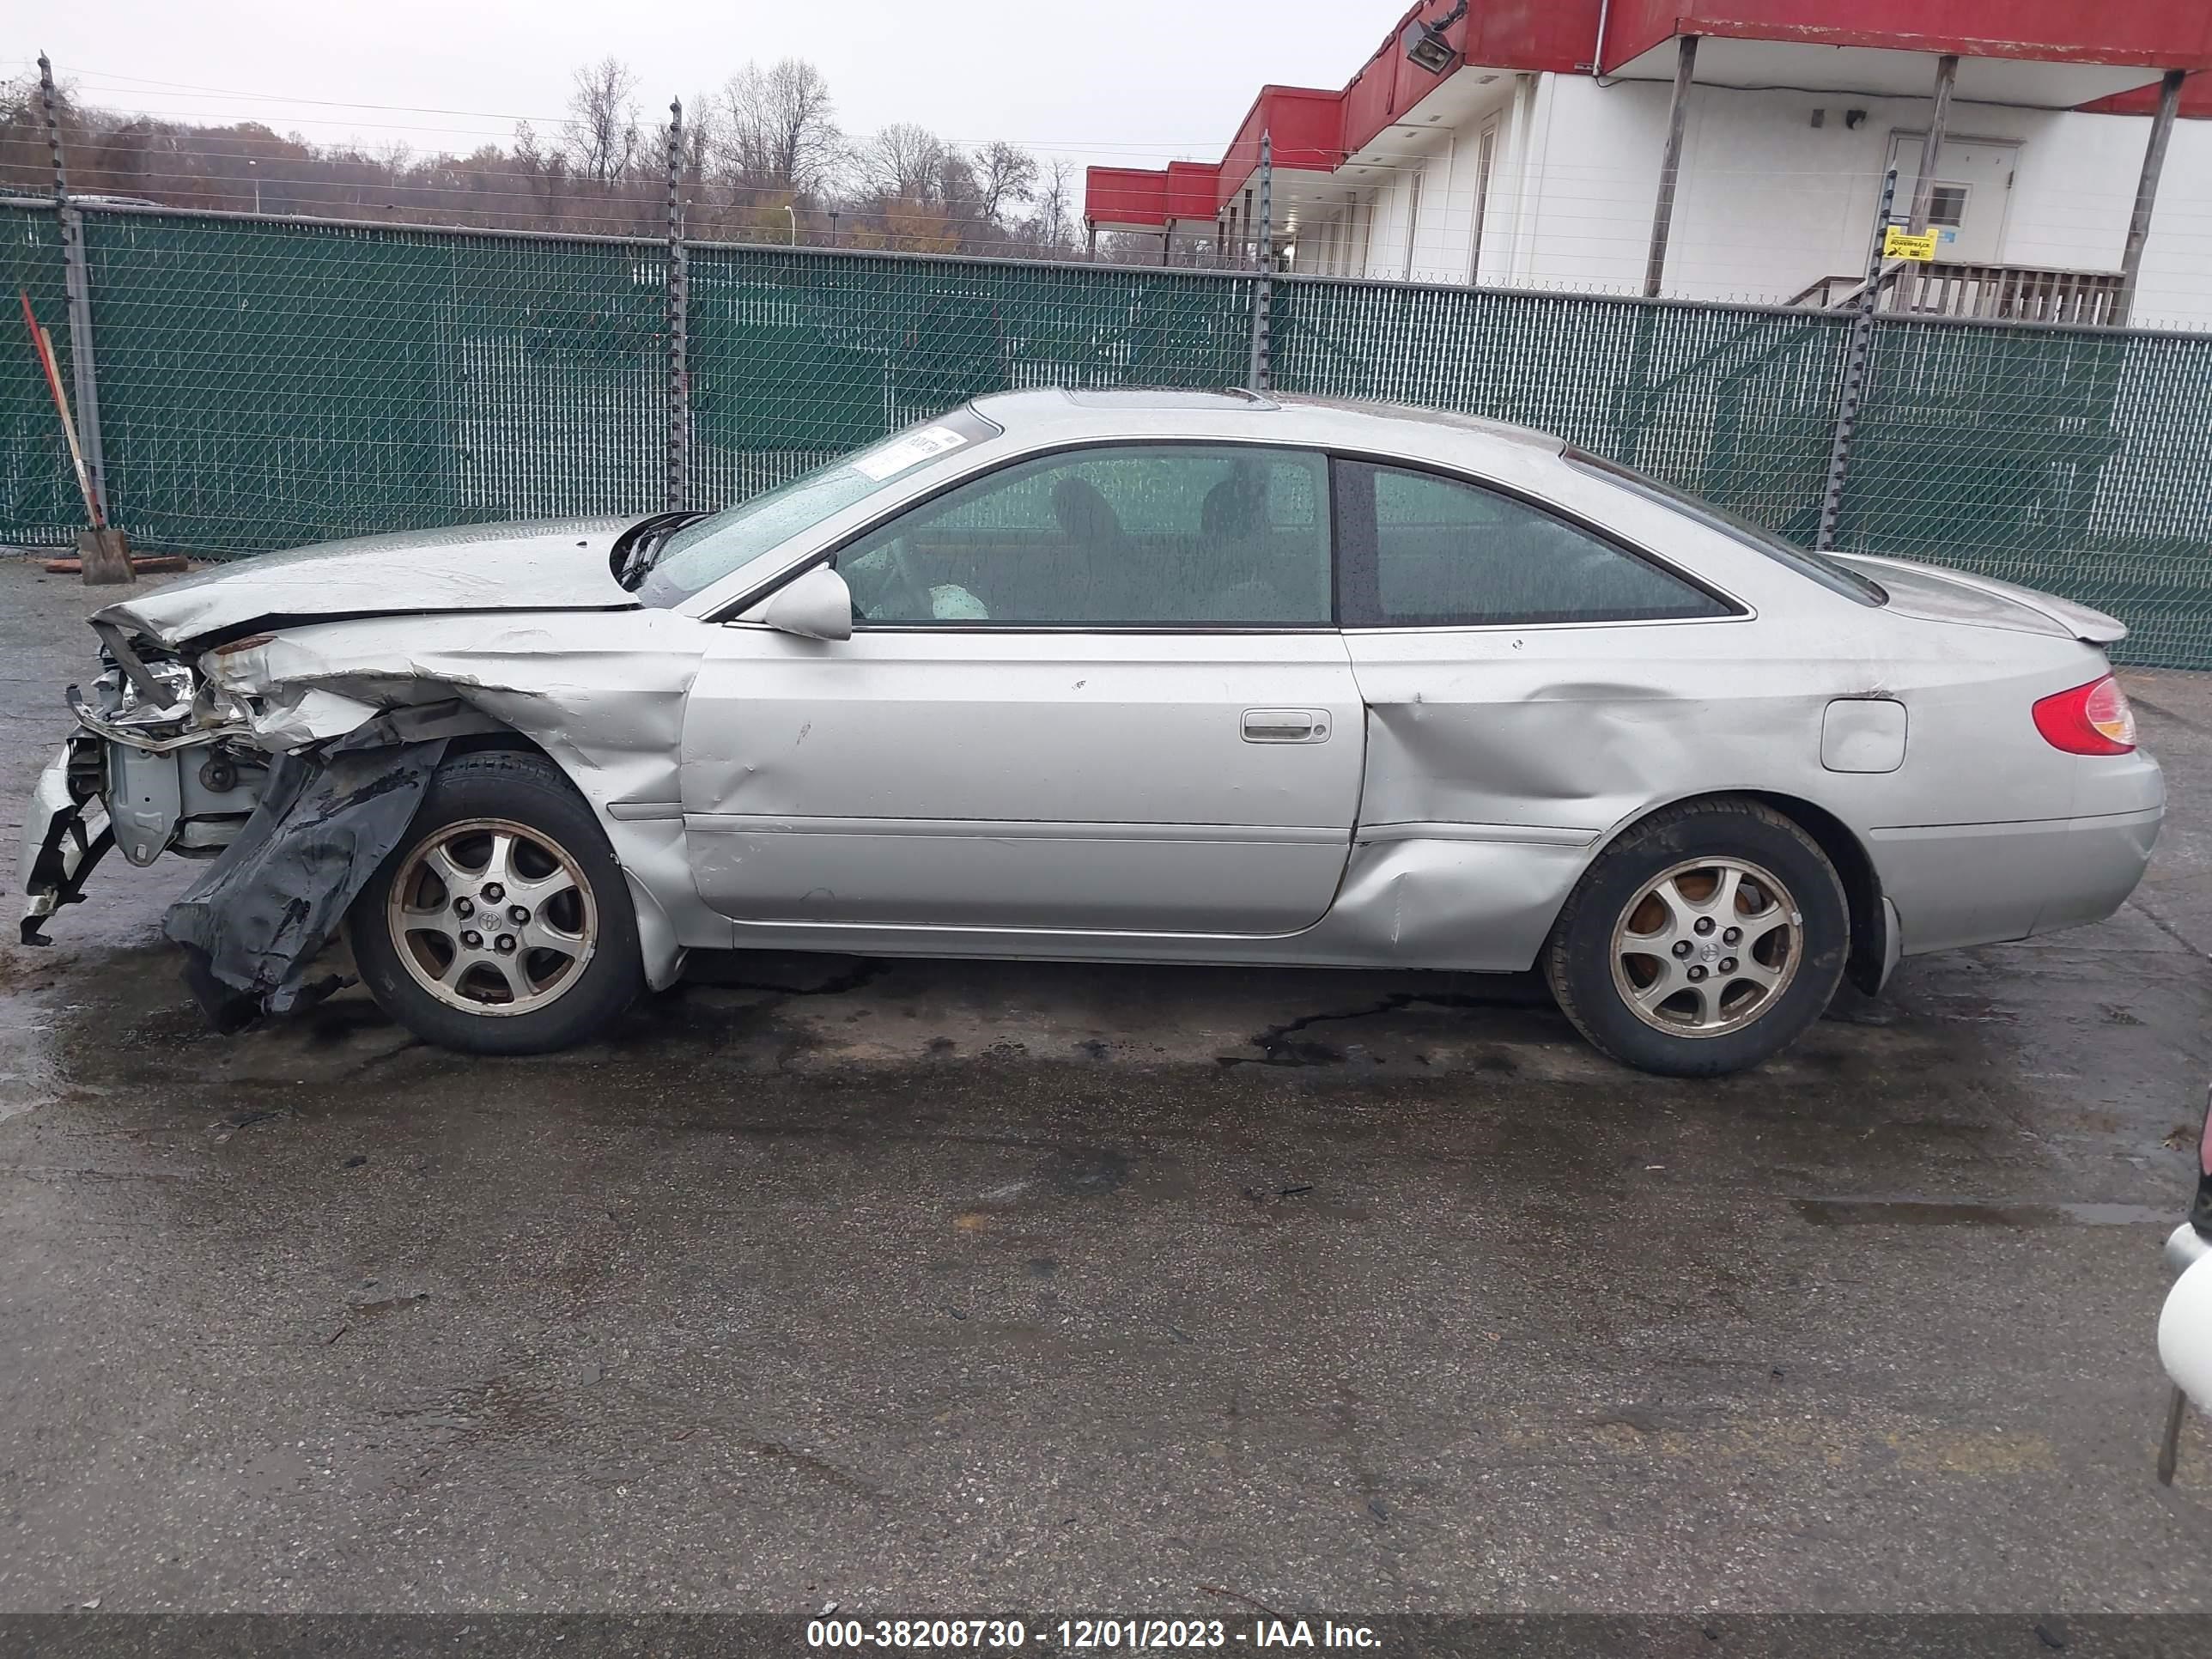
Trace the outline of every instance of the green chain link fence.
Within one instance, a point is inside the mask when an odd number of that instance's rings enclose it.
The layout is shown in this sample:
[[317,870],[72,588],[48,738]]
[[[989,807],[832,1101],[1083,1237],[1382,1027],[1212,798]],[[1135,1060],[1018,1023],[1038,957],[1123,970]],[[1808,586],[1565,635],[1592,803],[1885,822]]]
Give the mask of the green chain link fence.
[[[223,557],[359,532],[583,512],[641,512],[663,503],[667,417],[663,251],[659,243],[96,210],[84,214],[110,506],[137,545]],[[2120,614],[2135,631],[2117,655],[2141,664],[2212,666],[2212,337],[1881,319],[1843,503],[1840,544],[1943,562],[2064,593]],[[690,501],[724,504],[913,419],[984,392],[1042,385],[1227,386],[1244,378],[1254,283],[1239,274],[696,245],[689,250]],[[1644,469],[1808,543],[1814,534],[1848,343],[1849,319],[1832,313],[1291,277],[1273,283],[1273,382],[1281,391],[1416,403],[1524,422]],[[0,349],[0,538],[32,545],[62,542],[82,516],[53,415],[27,349]],[[10,289],[24,289],[66,353],[59,232],[50,208],[0,207]]]

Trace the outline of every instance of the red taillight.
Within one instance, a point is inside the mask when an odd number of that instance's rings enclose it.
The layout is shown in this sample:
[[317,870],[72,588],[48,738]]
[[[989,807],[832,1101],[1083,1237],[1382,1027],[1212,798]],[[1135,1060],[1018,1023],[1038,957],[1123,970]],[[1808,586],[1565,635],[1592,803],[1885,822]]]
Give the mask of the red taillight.
[[2032,709],[2036,727],[2046,741],[2064,752],[2084,755],[2116,755],[2132,751],[2136,747],[2135,722],[2126,696],[2113,677],[2109,676],[2039,700]]

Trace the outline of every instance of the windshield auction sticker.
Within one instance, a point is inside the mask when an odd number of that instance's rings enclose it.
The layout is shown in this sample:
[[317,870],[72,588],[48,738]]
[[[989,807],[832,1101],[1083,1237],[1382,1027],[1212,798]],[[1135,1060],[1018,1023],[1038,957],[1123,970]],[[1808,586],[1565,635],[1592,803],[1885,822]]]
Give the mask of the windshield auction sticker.
[[933,425],[899,436],[856,457],[850,465],[871,481],[881,482],[898,473],[963,446],[969,440],[948,426]]

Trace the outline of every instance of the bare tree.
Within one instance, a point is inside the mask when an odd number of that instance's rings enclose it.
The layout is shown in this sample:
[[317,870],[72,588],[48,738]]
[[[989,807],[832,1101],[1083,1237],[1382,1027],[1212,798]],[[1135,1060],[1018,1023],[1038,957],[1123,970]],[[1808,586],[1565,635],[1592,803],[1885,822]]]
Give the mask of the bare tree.
[[834,121],[834,106],[825,79],[813,65],[801,59],[786,58],[764,70],[751,62],[727,82],[720,101],[726,128],[722,136],[722,148],[733,184],[744,189],[796,198],[817,194],[828,185],[842,155],[843,139]]
[[684,149],[682,161],[688,186],[695,190],[713,168],[714,156],[726,146],[726,123],[711,94],[696,94],[684,105]]
[[1078,177],[1076,165],[1064,158],[1054,158],[1048,166],[1041,185],[1034,192],[1035,210],[1026,226],[1031,239],[1043,248],[1059,251],[1074,246],[1079,209],[1077,200]]
[[948,164],[957,157],[934,133],[912,123],[896,123],[881,129],[865,144],[857,159],[862,178],[868,189],[881,198],[933,205],[944,200]]
[[978,177],[969,158],[959,147],[948,145],[937,169],[936,199],[951,219],[973,225],[981,220]]
[[1005,141],[994,141],[976,151],[969,164],[981,219],[989,225],[1003,227],[1007,210],[1015,204],[1030,203],[1034,198],[1039,173],[1037,159],[1026,150]]
[[626,177],[640,148],[635,73],[611,56],[575,72],[564,145],[571,172],[602,191],[609,191]]
[[558,225],[565,214],[569,180],[567,158],[558,151],[549,153],[541,148],[530,122],[519,122],[515,131],[512,165],[525,208],[539,224],[550,228]]

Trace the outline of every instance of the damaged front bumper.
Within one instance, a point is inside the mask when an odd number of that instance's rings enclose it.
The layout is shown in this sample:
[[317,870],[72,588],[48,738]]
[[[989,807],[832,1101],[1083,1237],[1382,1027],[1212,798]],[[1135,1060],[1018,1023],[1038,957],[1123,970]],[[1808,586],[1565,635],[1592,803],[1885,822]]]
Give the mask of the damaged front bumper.
[[163,933],[186,951],[186,981],[218,1030],[305,1006],[343,981],[334,975],[310,983],[307,971],[361,890],[403,835],[450,739],[496,730],[495,722],[452,699],[385,709],[323,690],[240,702],[181,663],[113,659],[87,697],[69,690],[78,727],[42,775],[27,811],[20,877],[27,901],[21,930],[25,943],[46,944],[46,925],[63,906],[76,901],[95,864],[112,848],[135,865],[149,865],[166,853],[213,861],[165,914]]
[[19,878],[26,902],[19,930],[25,944],[46,944],[46,925],[63,906],[77,901],[94,868],[111,848],[143,867],[169,851],[188,858],[214,858],[240,833],[258,803],[269,762],[242,714],[184,663],[167,659],[149,664],[116,642],[88,697],[72,684],[66,696],[78,726],[40,777],[26,809]]
[[63,906],[79,901],[83,884],[114,843],[113,830],[99,793],[100,740],[81,731],[66,740],[57,757],[43,769],[26,811],[20,869],[21,887],[27,898],[19,935],[25,945],[46,945],[45,925]]
[[25,903],[20,933],[25,944],[47,944],[44,925],[64,906],[77,901],[93,869],[109,851],[118,848],[131,863],[143,867],[168,852],[189,858],[213,858],[240,833],[258,801],[268,766],[264,756],[222,741],[222,734],[196,732],[181,738],[151,739],[127,731],[117,735],[96,714],[79,706],[80,726],[42,773],[26,807],[20,873]]

